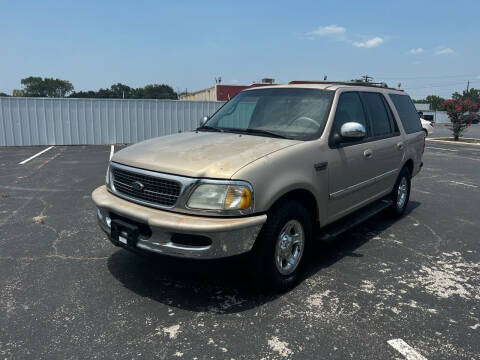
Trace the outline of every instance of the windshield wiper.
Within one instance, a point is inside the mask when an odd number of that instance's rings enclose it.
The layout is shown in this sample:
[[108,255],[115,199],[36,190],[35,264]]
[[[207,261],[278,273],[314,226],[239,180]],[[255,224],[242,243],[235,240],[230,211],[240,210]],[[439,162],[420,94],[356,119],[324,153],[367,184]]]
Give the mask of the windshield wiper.
[[270,131],[261,129],[247,128],[245,129],[241,129],[240,131],[247,133],[253,134],[266,135],[272,137],[287,139],[289,139],[289,137]]
[[196,131],[203,130],[209,131],[224,132],[222,128],[221,130],[220,128],[208,125],[204,125],[197,128]]

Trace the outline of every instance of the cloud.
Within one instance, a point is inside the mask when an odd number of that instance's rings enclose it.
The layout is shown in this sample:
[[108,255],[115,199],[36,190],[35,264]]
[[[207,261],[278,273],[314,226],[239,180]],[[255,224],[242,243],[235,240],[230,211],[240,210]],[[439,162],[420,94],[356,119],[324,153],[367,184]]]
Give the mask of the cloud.
[[454,50],[448,47],[442,47],[435,51],[436,56],[437,55],[447,55],[454,54],[455,52]]
[[420,61],[415,61],[411,64],[415,65],[419,65],[423,63]]
[[235,79],[231,80],[231,83],[234,84],[238,84],[239,82],[239,80]]
[[353,45],[360,48],[371,48],[376,47],[380,45],[384,42],[384,39],[380,37],[377,36],[373,38],[365,41],[363,42],[353,42]]
[[413,48],[409,50],[409,53],[414,54],[420,54],[424,52],[424,49],[420,47],[418,48]]
[[345,33],[346,32],[346,28],[340,26],[334,25],[328,25],[326,26],[320,27],[306,34],[309,35],[326,36],[337,35],[341,35]]

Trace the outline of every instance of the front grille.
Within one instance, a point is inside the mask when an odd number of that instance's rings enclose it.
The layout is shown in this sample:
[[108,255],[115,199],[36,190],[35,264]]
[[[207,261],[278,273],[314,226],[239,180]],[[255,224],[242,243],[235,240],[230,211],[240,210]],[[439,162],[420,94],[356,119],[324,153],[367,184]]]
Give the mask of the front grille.
[[[174,206],[181,192],[181,185],[179,182],[167,179],[164,179],[116,168],[112,168],[113,180],[113,184],[117,192],[136,199],[163,206]],[[143,189],[137,190],[131,185],[135,182],[143,183]]]

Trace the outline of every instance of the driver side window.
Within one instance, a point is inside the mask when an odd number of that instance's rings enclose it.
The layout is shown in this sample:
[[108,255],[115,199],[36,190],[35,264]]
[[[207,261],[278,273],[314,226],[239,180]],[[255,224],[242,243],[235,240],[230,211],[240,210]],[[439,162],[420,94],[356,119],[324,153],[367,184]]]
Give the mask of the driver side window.
[[359,123],[363,125],[367,131],[367,137],[369,132],[369,131],[364,112],[363,106],[358,93],[356,92],[343,92],[340,96],[337,106],[335,117],[331,133],[333,134],[340,133],[340,129],[342,125],[348,122],[355,122]]

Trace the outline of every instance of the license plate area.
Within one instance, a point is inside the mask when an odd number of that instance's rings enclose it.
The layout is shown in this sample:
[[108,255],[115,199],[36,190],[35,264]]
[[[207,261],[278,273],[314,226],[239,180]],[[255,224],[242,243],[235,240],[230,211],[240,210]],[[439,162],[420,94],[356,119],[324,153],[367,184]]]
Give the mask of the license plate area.
[[112,219],[111,224],[111,234],[112,240],[122,245],[130,247],[136,247],[140,234],[140,228],[136,225],[120,219]]

